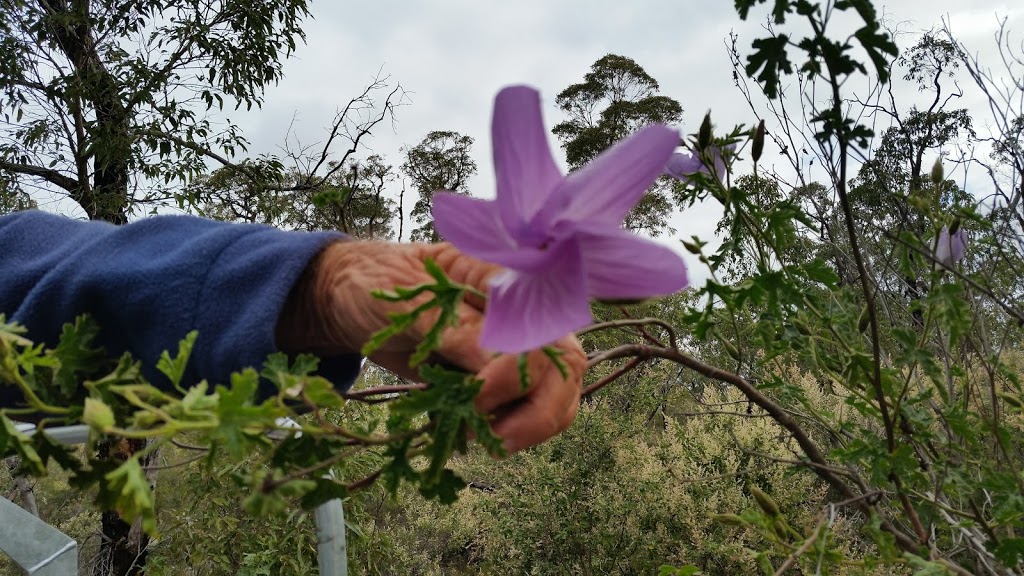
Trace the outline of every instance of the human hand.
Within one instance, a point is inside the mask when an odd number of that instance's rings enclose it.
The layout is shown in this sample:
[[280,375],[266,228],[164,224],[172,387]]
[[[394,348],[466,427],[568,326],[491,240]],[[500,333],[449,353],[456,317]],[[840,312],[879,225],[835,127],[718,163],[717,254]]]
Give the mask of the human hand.
[[[331,244],[316,258],[292,294],[279,321],[277,335],[280,349],[290,352],[309,352],[325,356],[357,353],[373,334],[390,324],[389,314],[409,311],[430,297],[426,294],[409,302],[389,302],[373,297],[371,292],[434,282],[423,267],[426,258],[435,261],[452,281],[487,292],[487,280],[502,268],[467,257],[449,244],[405,244],[349,241]],[[476,401],[478,411],[490,415],[493,432],[504,439],[507,452],[514,452],[540,443],[568,427],[577,412],[586,357],[578,342],[571,334],[554,343],[569,374],[564,379],[554,364],[542,351],[532,351],[527,358],[530,381],[527,391],[521,388],[516,356],[495,354],[478,346],[485,304],[481,297],[468,293],[458,308],[459,325],[445,329],[436,353],[445,361],[477,375],[484,382]],[[405,378],[417,379],[417,371],[409,366],[409,358],[439,316],[436,310],[424,315],[408,330],[390,340],[369,358]]]

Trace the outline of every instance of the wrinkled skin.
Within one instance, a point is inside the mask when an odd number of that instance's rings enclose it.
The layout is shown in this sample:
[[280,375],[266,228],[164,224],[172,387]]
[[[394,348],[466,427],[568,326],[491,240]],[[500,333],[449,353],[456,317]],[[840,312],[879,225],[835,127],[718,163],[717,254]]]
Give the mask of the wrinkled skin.
[[[346,241],[330,245],[315,259],[285,305],[276,333],[280,349],[290,352],[310,352],[324,356],[357,353],[373,334],[389,324],[388,313],[409,311],[428,297],[401,303],[384,302],[371,296],[372,290],[392,290],[395,286],[409,287],[433,281],[423,267],[427,257],[435,261],[453,281],[487,292],[488,279],[503,269],[466,256],[449,244],[407,244]],[[476,409],[491,416],[492,430],[503,439],[509,454],[539,444],[570,426],[579,404],[586,358],[578,341],[570,333],[552,344],[563,353],[562,358],[570,374],[566,380],[542,350],[528,353],[530,388],[521,390],[515,355],[497,355],[478,346],[484,315],[484,301],[469,293],[459,308],[459,325],[446,329],[437,353],[447,361],[477,375],[484,383],[476,400]],[[403,377],[417,379],[416,372],[408,366],[410,355],[437,318],[436,313],[423,315],[411,329],[389,341],[369,359]]]

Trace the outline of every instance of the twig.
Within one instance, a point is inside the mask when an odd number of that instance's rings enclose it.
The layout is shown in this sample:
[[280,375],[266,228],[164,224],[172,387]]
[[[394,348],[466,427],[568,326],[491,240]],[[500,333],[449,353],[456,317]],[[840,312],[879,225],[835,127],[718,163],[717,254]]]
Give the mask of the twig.
[[184,443],[172,438],[168,441],[173,445],[179,448],[187,450],[196,451],[208,452],[209,448],[207,447],[197,446]]
[[405,385],[383,386],[368,388],[361,390],[345,392],[341,396],[347,400],[363,400],[370,397],[376,396],[407,393],[413,391],[428,389],[426,384],[407,384]]
[[615,372],[601,379],[584,389],[580,400],[585,399],[602,388],[635,368],[644,361],[640,358],[634,358],[627,363]]
[[[664,329],[669,334],[670,345],[672,349],[678,350],[678,344],[675,332],[671,325],[663,320],[656,318],[644,318],[636,319],[628,318],[599,323],[588,326],[576,332],[576,337],[592,332],[610,328],[636,326],[656,325]],[[657,340],[652,337],[647,336],[653,340]]]
[[200,454],[179,462],[169,464],[161,465],[144,466],[142,470],[149,471],[154,471],[170,469],[182,467],[207,457],[205,454]]
[[346,489],[351,492],[364,488],[372,484],[382,474],[383,470],[377,470],[377,471],[362,479],[347,485]]
[[806,539],[804,543],[796,550],[788,556],[786,560],[775,573],[774,576],[780,576],[786,572],[798,559],[810,549],[820,536],[821,532],[828,523],[828,519],[824,513],[818,515],[820,519],[812,535]]

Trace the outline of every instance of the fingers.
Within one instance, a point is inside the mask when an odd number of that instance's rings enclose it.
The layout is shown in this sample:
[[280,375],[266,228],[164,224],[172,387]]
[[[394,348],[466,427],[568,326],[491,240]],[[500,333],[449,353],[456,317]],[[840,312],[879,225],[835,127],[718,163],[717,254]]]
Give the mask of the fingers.
[[[424,256],[433,259],[445,272],[453,282],[470,286],[481,292],[486,293],[489,287],[488,282],[490,278],[503,271],[502,267],[467,256],[448,243],[422,245]],[[481,312],[484,308],[485,301],[476,294],[466,293],[466,302]]]
[[520,381],[516,356],[505,355],[494,359],[478,375],[484,382],[476,401],[477,411],[494,416],[491,429],[504,440],[506,450],[510,453],[539,444],[567,428],[574,419],[580,400],[582,377],[586,364],[585,354],[574,337],[569,336],[556,343],[556,347],[563,351],[562,360],[568,371],[568,378],[564,377],[552,361],[541,351],[530,352],[528,359],[529,387],[524,391]]
[[556,375],[560,382],[550,381],[538,387],[520,403],[516,405],[493,421],[492,428],[495,434],[504,440],[504,446],[509,454],[540,444],[566,429],[574,420],[579,404],[581,388],[573,382],[561,380],[561,375]]
[[[443,331],[436,354],[470,373],[476,373],[484,382],[474,404],[478,411],[492,416],[492,427],[510,453],[538,444],[567,428],[574,419],[578,406],[587,359],[577,340],[569,335],[553,345],[564,353],[561,359],[569,370],[565,378],[541,349],[530,352],[527,358],[529,386],[524,390],[520,381],[517,355],[496,355],[478,346],[484,319],[485,299],[469,293],[457,306],[458,324]],[[329,251],[332,260],[322,268],[330,273],[321,284],[333,298],[320,307],[321,313],[334,320],[328,324],[337,332],[332,338],[342,350],[358,349],[373,333],[387,325],[390,313],[410,310],[430,296],[425,294],[410,303],[388,303],[368,297],[371,289],[389,290],[397,286],[411,286],[431,281],[422,264],[427,257],[434,260],[452,281],[487,293],[489,280],[505,269],[467,256],[448,244],[426,244],[399,245],[380,243],[353,243],[340,250]],[[437,320],[437,310],[423,315],[407,332],[393,338],[370,358],[405,378],[418,379],[417,369],[409,367],[409,358]]]

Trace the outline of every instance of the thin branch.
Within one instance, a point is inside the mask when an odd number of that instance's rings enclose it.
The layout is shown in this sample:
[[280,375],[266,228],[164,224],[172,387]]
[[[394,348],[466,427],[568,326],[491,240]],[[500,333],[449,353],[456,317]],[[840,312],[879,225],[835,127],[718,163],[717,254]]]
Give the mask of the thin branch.
[[11,163],[0,159],[0,170],[4,170],[12,172],[41,178],[67,191],[75,191],[81,188],[78,181],[55,170],[33,165],[17,163]]
[[678,344],[676,335],[673,327],[663,320],[656,318],[650,318],[630,319],[628,318],[598,323],[591,325],[579,330],[575,333],[577,337],[593,332],[611,328],[635,326],[656,325],[662,328],[668,333],[670,342],[671,348],[678,350]]
[[811,548],[818,539],[824,529],[828,524],[828,517],[823,513],[819,515],[819,521],[812,535],[806,539],[800,547],[787,557],[785,561],[774,574],[774,576],[781,576],[790,568],[794,565],[797,560]]
[[645,360],[639,357],[632,359],[623,366],[613,373],[601,379],[584,389],[581,396],[581,400],[585,399],[605,386],[621,377],[635,368]]

